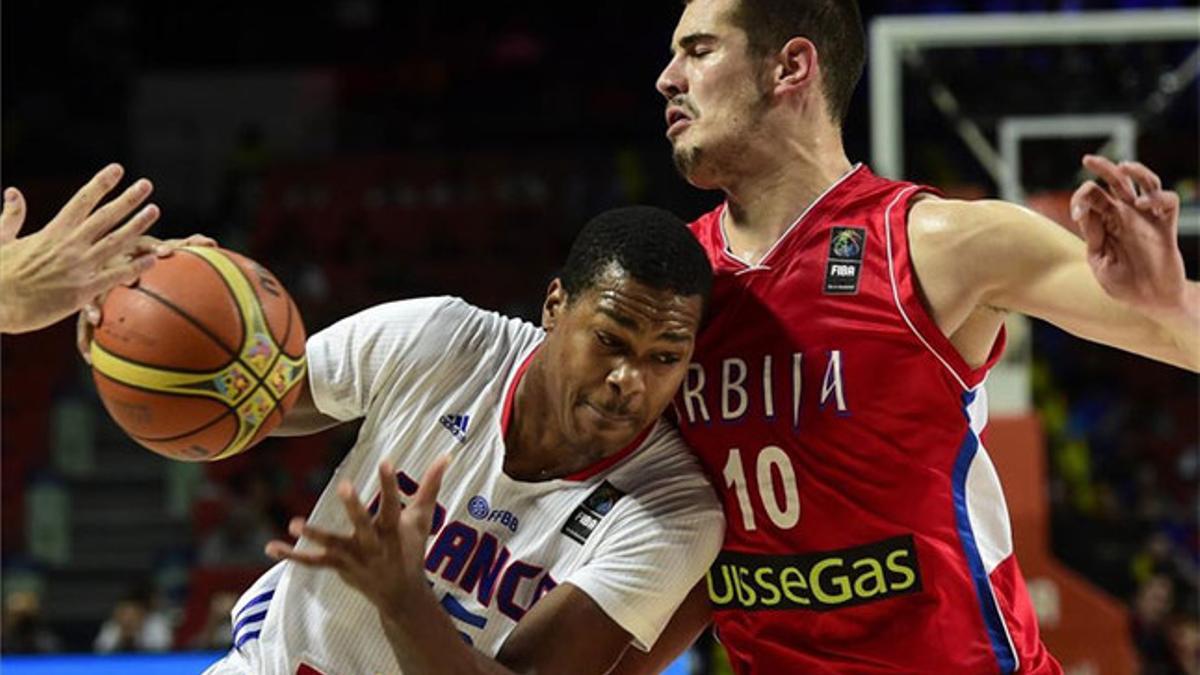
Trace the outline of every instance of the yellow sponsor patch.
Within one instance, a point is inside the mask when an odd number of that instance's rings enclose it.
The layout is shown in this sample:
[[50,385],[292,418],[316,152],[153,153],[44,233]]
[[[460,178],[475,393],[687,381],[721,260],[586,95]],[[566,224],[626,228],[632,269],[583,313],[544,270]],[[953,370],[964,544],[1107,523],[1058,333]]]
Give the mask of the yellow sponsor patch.
[[790,609],[833,610],[923,590],[912,535],[904,535],[862,546],[834,551],[792,555],[762,555],[722,551],[706,576],[709,595],[715,609],[770,610]]

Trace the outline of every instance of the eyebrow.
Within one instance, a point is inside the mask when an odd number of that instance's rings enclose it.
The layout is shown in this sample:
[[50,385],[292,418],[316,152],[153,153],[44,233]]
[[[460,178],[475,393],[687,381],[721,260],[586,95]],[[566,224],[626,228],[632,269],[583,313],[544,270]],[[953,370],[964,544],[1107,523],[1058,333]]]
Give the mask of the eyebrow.
[[672,331],[668,331],[660,334],[657,338],[671,342],[683,343],[688,342],[691,338],[690,334]]
[[606,307],[599,307],[598,311],[607,316],[620,325],[631,330],[637,330],[638,326],[637,322],[631,318]]
[[[689,49],[698,43],[708,41],[713,41],[717,39],[716,35],[708,33],[693,33],[682,37],[678,41],[678,48],[685,50]],[[674,46],[670,49],[674,53]]]
[[[628,316],[619,313],[609,308],[601,307],[597,311],[607,316],[620,325],[630,330],[638,330],[639,326],[635,320]],[[677,342],[682,343],[687,342],[693,338],[689,333],[677,331],[666,331],[660,334],[655,338],[673,342]]]

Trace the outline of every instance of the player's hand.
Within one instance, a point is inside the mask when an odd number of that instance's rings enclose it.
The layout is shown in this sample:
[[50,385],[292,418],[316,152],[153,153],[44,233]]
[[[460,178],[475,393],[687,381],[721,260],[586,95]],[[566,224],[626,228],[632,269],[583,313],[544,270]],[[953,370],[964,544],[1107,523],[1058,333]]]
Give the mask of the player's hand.
[[[129,264],[133,261],[142,261],[142,265],[135,276],[119,281],[124,285],[131,285],[136,282],[141,273],[149,269],[155,259],[169,257],[175,250],[187,246],[197,246],[216,247],[219,243],[206,235],[194,234],[185,238],[165,240],[160,240],[151,236],[140,236],[128,250],[118,254],[105,263],[105,268],[120,268]],[[111,286],[88,301],[80,310],[77,320],[76,332],[77,348],[84,361],[91,365],[90,351],[95,329],[102,321],[102,306]]]
[[293,519],[289,527],[290,533],[316,545],[301,551],[283,541],[271,541],[266,548],[266,554],[277,560],[290,560],[302,565],[335,570],[343,581],[360,592],[386,615],[410,604],[406,600],[414,592],[429,592],[424,570],[425,543],[429,536],[436,506],[436,498],[449,458],[442,456],[425,472],[419,488],[408,506],[402,506],[393,466],[386,462],[379,466],[380,502],[378,512],[372,517],[360,501],[349,482],[342,480],[337,489],[354,530],[348,535],[339,535],[307,525],[301,517]]
[[0,330],[7,333],[27,332],[53,324],[80,309],[87,301],[117,284],[136,278],[152,262],[143,255],[128,255],[121,265],[105,266],[107,261],[134,250],[137,240],[157,219],[160,213],[157,205],[149,204],[134,212],[149,196],[154,186],[146,179],[137,180],[120,195],[98,208],[101,201],[119,182],[124,172],[119,164],[109,164],[83,186],[41,230],[21,238],[17,237],[26,217],[26,203],[20,191],[12,186],[4,191],[4,205],[0,220]]
[[1185,301],[1186,276],[1177,237],[1180,199],[1175,192],[1163,189],[1160,178],[1145,166],[1137,162],[1114,163],[1103,157],[1088,155],[1083,158],[1083,165],[1105,181],[1106,187],[1089,180],[1076,190],[1071,199],[1071,218],[1078,226],[1087,244],[1088,261],[1099,284],[1114,298],[1147,311],[1178,311]]

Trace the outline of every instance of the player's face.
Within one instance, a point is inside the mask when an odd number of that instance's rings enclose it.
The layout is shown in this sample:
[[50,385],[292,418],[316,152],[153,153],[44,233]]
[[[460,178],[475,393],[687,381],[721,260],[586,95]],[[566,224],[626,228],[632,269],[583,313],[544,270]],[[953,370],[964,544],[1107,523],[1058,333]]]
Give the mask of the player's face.
[[544,349],[548,349],[548,380],[554,397],[563,407],[558,411],[565,440],[579,451],[601,457],[620,451],[663,412],[681,383],[690,360],[701,315],[701,296],[682,296],[670,291],[651,288],[631,278],[615,264],[590,288],[569,299],[556,280],[547,299],[542,322],[549,333]]
[[675,162],[684,177],[698,187],[716,187],[717,171],[742,153],[746,143],[769,104],[769,89],[763,79],[766,75],[763,62],[750,56],[746,33],[731,22],[730,13],[738,0],[692,0],[685,8],[673,36],[672,58],[660,75],[656,85],[667,101],[666,114],[667,136],[673,146]]

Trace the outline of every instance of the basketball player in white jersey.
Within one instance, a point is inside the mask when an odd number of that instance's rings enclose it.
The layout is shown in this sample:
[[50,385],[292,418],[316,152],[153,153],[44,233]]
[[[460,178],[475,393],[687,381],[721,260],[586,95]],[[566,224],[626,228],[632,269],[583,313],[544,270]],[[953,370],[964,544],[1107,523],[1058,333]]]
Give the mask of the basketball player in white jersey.
[[[282,560],[246,591],[233,610],[234,648],[207,673],[332,674],[481,672],[604,673],[628,648],[649,649],[684,596],[712,563],[723,537],[724,521],[711,489],[672,426],[659,420],[686,372],[711,282],[710,263],[682,222],[658,208],[636,207],[606,212],[589,223],[575,242],[561,277],[549,285],[540,328],[447,297],[392,302],[363,311],[313,336],[306,347],[310,373],[306,390],[278,433],[306,433],[362,417],[360,434],[305,524],[293,523],[297,546],[274,542],[267,550]],[[444,477],[426,472],[449,455]],[[413,508],[399,521],[401,499]]]

